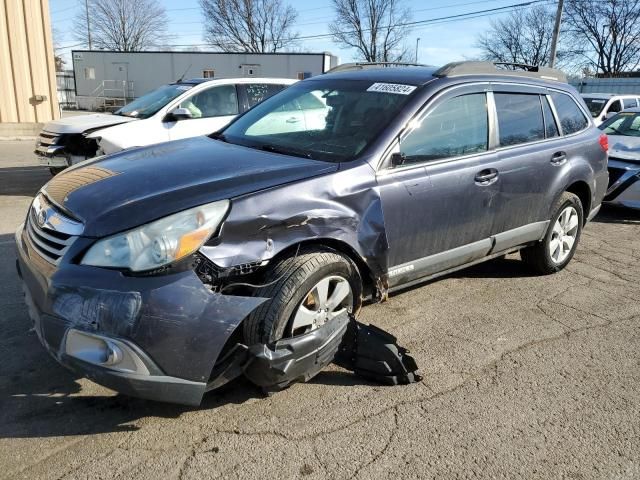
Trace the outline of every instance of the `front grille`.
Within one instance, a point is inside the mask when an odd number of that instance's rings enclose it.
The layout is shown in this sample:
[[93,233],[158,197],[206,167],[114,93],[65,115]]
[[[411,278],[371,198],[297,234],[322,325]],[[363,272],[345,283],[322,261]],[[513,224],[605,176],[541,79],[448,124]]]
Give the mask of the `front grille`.
[[[35,206],[31,206],[26,223],[26,230],[28,238],[32,246],[37,253],[50,263],[57,265],[62,257],[78,237],[73,235],[50,229],[46,225],[42,226],[39,224]],[[55,214],[62,216],[59,212]]]
[[57,134],[50,133],[45,131],[42,131],[39,135],[39,145],[46,147],[54,145],[57,145],[59,139],[59,135]]

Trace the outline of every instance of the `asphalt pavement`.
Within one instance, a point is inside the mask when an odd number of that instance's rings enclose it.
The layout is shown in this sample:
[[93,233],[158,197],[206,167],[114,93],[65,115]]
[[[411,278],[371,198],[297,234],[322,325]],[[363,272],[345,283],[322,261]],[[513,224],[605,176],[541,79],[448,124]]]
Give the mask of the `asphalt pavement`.
[[31,330],[15,266],[13,232],[23,219],[32,196],[51,177],[31,153],[33,142],[0,142],[0,402],[0,479],[45,479],[358,478],[640,479],[640,212],[607,208],[584,230],[575,258],[564,272],[549,276],[533,276],[515,255],[474,267],[436,281],[393,295],[387,303],[364,307],[359,320],[390,330],[418,361],[424,381],[409,386],[389,387],[375,386],[333,366],[311,381],[267,397],[243,380],[207,395],[200,409],[127,398],[68,372],[47,355]]

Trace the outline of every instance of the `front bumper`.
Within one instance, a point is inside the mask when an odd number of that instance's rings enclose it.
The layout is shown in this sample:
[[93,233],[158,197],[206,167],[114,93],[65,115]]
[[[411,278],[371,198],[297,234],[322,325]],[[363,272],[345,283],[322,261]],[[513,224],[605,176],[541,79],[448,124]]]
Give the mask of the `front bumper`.
[[636,162],[631,162],[615,159],[609,159],[609,163],[610,183],[604,201],[610,204],[633,208],[640,209],[640,163]]
[[[229,296],[211,293],[190,270],[172,274],[144,277],[129,277],[118,271],[60,262],[57,267],[49,263],[35,251],[21,227],[16,233],[17,263],[24,286],[27,305],[40,341],[59,363],[100,384],[126,394],[148,399],[193,405],[199,404],[206,390],[213,368],[227,341],[244,318],[265,300],[261,298]],[[75,252],[69,250],[67,258],[73,258],[83,246],[81,237],[74,244]]]

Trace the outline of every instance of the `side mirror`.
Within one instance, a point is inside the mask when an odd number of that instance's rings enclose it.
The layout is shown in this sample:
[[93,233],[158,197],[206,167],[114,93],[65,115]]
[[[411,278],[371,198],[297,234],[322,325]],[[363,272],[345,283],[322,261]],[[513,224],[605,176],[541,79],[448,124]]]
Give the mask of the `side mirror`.
[[392,168],[394,168],[400,166],[404,164],[406,160],[406,156],[402,153],[400,152],[396,152],[391,155],[391,160],[390,158]]
[[172,111],[168,113],[165,117],[164,121],[169,122],[174,121],[178,121],[193,118],[193,114],[186,108],[177,108]]

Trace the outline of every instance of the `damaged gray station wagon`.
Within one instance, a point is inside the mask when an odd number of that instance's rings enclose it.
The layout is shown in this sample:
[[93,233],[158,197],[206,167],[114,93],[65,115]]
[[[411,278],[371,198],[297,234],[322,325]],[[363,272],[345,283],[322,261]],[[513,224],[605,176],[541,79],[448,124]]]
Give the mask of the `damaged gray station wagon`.
[[543,275],[561,270],[573,258],[584,224],[597,213],[607,187],[607,137],[593,125],[583,101],[558,71],[541,68],[508,69],[486,62],[461,62],[440,68],[418,67],[371,68],[361,64],[302,81],[269,98],[212,135],[138,148],[84,162],[53,178],[34,199],[25,222],[16,233],[19,271],[24,283],[28,306],[41,342],[60,363],[101,384],[133,396],[197,405],[205,392],[224,383],[240,372],[227,367],[239,345],[270,345],[282,340],[304,338],[348,312],[356,313],[365,299],[384,300],[391,291],[519,250],[522,259]]

